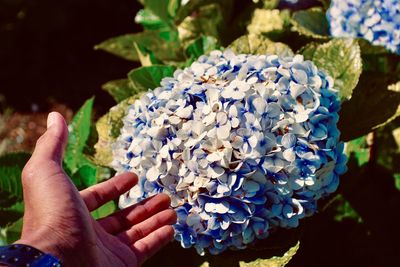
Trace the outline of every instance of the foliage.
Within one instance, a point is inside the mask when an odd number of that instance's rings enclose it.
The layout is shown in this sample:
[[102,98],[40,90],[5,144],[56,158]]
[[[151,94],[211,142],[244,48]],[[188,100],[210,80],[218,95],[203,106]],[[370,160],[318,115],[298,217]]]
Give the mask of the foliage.
[[70,126],[69,127],[69,136],[65,154],[64,157],[64,168],[78,188],[80,190],[95,184],[105,178],[109,178],[109,170],[108,170],[96,165],[90,155],[85,154],[85,149],[91,135],[91,119],[94,99],[92,98],[87,100],[74,117]]
[[0,223],[0,227],[6,226],[22,217],[23,213],[23,196],[21,180],[21,175],[22,169],[28,160],[31,154],[21,152],[23,153],[15,153],[3,155],[0,159]]

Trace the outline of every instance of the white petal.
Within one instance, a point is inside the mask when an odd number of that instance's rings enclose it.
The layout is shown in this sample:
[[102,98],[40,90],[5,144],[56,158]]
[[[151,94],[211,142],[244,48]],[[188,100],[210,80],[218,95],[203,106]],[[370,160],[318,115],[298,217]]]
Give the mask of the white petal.
[[281,144],[286,148],[290,148],[294,146],[295,146],[296,142],[296,136],[294,134],[290,133],[286,133],[285,136],[284,134],[281,140]]
[[192,105],[181,109],[178,109],[175,114],[179,117],[184,118],[188,118],[192,115],[193,109]]
[[152,182],[157,180],[160,174],[160,173],[157,167],[154,166],[152,167],[147,171],[146,176],[147,180],[151,181]]
[[240,123],[239,119],[234,117],[234,118],[231,119],[231,124],[232,128],[237,128],[238,127]]
[[227,201],[223,201],[220,203],[216,204],[216,205],[215,209],[216,213],[223,214],[227,213],[229,210],[230,205],[229,204]]
[[182,121],[181,118],[180,118],[177,116],[170,116],[169,118],[169,122],[174,125],[176,125],[180,123]]
[[208,212],[214,212],[215,209],[215,205],[217,204],[213,203],[206,203],[204,207],[205,211]]
[[209,154],[206,158],[209,162],[213,162],[218,161],[222,159],[222,155],[218,153],[213,153]]
[[306,112],[301,112],[303,113],[299,113],[295,115],[295,119],[297,123],[301,123],[306,121],[308,120],[308,116]]
[[257,98],[253,100],[253,104],[256,110],[259,114],[263,114],[265,110],[266,106],[266,101],[260,97]]
[[259,141],[255,135],[254,135],[252,136],[248,139],[248,141],[249,143],[252,148],[255,148],[259,142]]
[[296,159],[296,155],[294,151],[292,150],[294,149],[287,149],[283,151],[283,158],[288,161],[291,162],[292,162]]
[[218,112],[216,116],[216,121],[221,124],[222,124],[222,125],[226,123],[228,118],[226,113],[224,112]]
[[218,129],[217,127],[217,135],[219,139],[224,140],[228,139],[228,138],[230,134],[231,127],[229,123],[228,123],[224,125],[219,127]]

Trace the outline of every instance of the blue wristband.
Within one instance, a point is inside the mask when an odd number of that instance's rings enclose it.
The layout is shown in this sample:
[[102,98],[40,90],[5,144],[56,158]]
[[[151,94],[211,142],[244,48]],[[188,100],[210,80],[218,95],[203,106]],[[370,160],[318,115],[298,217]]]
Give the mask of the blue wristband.
[[35,248],[27,245],[19,244],[14,244],[12,245],[4,246],[0,247],[0,264],[5,264],[6,266],[19,267],[60,267],[61,263],[58,259],[50,254],[46,254]]

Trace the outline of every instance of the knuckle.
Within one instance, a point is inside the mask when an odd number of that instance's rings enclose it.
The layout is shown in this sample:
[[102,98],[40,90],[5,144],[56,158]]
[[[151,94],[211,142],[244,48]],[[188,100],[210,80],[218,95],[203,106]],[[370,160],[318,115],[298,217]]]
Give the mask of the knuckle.
[[135,227],[131,229],[132,232],[131,233],[134,240],[139,240],[143,238],[144,236],[145,238],[144,232],[140,229],[137,227]]
[[35,167],[31,160],[29,160],[27,164],[24,167],[21,174],[21,179],[23,184],[26,184],[26,181],[30,179],[34,176],[36,171],[35,168]]

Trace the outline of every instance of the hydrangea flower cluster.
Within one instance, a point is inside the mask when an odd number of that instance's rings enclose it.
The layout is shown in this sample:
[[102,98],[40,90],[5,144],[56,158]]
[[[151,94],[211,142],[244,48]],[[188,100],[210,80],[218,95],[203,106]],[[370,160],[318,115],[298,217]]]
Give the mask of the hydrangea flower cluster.
[[400,54],[400,0],[332,0],[331,5],[327,13],[328,20],[330,21],[331,34],[336,37],[359,37],[367,40],[374,45],[380,45],[395,53]]
[[113,149],[114,157],[113,166],[119,172],[132,171],[139,175],[139,184],[120,197],[120,207],[124,208],[152,195],[162,192],[168,194],[178,215],[178,221],[175,226],[176,238],[184,248],[195,247],[200,255],[206,250],[215,255],[227,249],[242,249],[255,240],[265,238],[279,227],[288,228],[297,227],[300,219],[315,213],[317,200],[335,191],[339,182],[338,176],[346,170],[346,160],[337,127],[339,102],[333,86],[333,80],[309,61],[305,61],[301,55],[283,58],[276,55],[236,55],[230,50],[213,52],[208,56],[202,56],[189,67],[175,72],[173,77],[162,79],[160,87],[146,93],[129,108],[121,133]]

